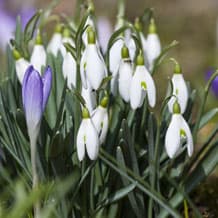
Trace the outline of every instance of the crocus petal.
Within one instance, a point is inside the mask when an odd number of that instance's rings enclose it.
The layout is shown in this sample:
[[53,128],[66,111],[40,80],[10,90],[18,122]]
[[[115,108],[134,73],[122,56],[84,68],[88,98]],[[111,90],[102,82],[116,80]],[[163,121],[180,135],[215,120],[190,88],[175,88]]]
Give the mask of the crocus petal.
[[172,117],[171,121],[166,133],[165,140],[165,148],[168,155],[171,158],[175,157],[175,156],[178,151],[180,147],[180,129],[182,121],[182,117],[181,114],[173,114]]
[[95,160],[97,158],[99,150],[99,140],[97,131],[92,122],[91,119],[86,119],[86,148],[88,155],[91,160]]
[[85,146],[87,138],[86,137],[86,125],[87,125],[85,120],[82,120],[82,121],[79,128],[77,136],[77,153],[79,161],[82,161],[84,159],[85,155]]
[[153,78],[152,77],[148,71],[147,71],[145,67],[144,66],[145,70],[145,79],[147,87],[147,92],[149,105],[152,107],[154,107],[156,103],[156,89]]
[[143,70],[142,66],[137,66],[136,69],[135,73],[132,78],[130,89],[130,102],[131,108],[135,110],[136,109],[142,106],[144,99],[146,95],[146,91],[142,89],[142,85],[141,87],[142,82],[146,83],[145,79],[146,80],[144,72],[144,68]]
[[187,106],[188,98],[188,91],[185,80],[184,79],[182,74],[174,74],[172,78],[173,88],[173,94],[174,96],[175,94],[176,98],[173,96],[172,97],[168,103],[168,107],[170,112],[172,113],[173,109],[173,105],[176,99],[178,100],[181,110],[182,115],[185,111]]
[[57,56],[59,50],[60,50],[62,43],[62,37],[61,33],[56,33],[58,32],[54,33],[48,45],[47,50],[47,51],[51,53],[55,56]]
[[184,118],[182,118],[182,122],[181,127],[185,132],[186,133],[187,147],[189,158],[193,153],[193,139],[191,131],[187,123]]
[[148,33],[147,40],[147,57],[149,65],[149,70],[152,70],[155,59],[160,55],[161,51],[161,45],[158,35],[155,33],[150,33],[149,35]]
[[96,90],[99,88],[101,83],[103,79],[106,75],[105,69],[105,65],[98,54],[97,48],[96,45],[92,44],[89,44],[87,47],[87,59],[86,74],[92,88]]
[[98,133],[99,138],[100,142],[100,144],[104,143],[107,134],[108,128],[108,116],[107,109],[101,106],[98,106],[94,112],[93,110],[92,116],[92,120],[95,127]]
[[118,82],[119,92],[122,98],[127,102],[129,102],[130,96],[130,88],[132,77],[132,67],[130,62],[121,61],[121,64],[119,70],[119,77]]
[[43,99],[42,110],[44,111],[46,105],[48,100],[48,98],[50,94],[52,83],[52,71],[50,67],[48,66],[45,70],[43,77],[42,75],[43,89]]
[[35,68],[41,75],[41,68],[46,65],[46,53],[44,48],[43,45],[36,44],[33,49],[32,56],[31,54],[30,63],[34,66],[34,70]]
[[23,99],[25,114],[29,133],[34,131],[38,124],[40,123],[42,115],[43,110],[42,106],[43,100],[43,85],[42,80],[38,72],[31,67],[26,71],[26,73],[23,84],[22,89]]
[[64,78],[68,79],[67,80],[67,84],[69,89],[72,89],[72,85],[74,87],[76,87],[76,62],[73,57],[69,52],[67,52],[64,57],[63,61],[62,70]]
[[22,85],[23,77],[24,79],[24,75],[27,69],[30,65],[30,63],[26,60],[23,58],[19,58],[21,59],[16,60],[15,65],[17,76],[19,80],[19,81]]

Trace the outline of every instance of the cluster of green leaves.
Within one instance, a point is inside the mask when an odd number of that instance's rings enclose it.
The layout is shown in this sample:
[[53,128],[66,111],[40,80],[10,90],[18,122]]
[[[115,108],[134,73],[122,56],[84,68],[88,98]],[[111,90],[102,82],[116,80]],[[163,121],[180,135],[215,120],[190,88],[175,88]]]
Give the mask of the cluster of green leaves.
[[[87,158],[81,163],[77,160],[76,149],[76,137],[78,128],[81,121],[81,114],[80,105],[83,100],[78,91],[79,86],[74,90],[67,89],[66,82],[63,77],[62,66],[63,59],[60,52],[56,58],[51,54],[47,54],[47,62],[53,70],[53,82],[51,94],[43,117],[37,146],[38,158],[38,168],[41,186],[38,190],[31,190],[32,174],[31,176],[30,148],[21,98],[21,87],[17,79],[11,50],[9,47],[7,52],[8,60],[8,76],[1,82],[0,89],[0,148],[5,154],[1,156],[0,175],[1,196],[0,211],[0,217],[32,217],[32,206],[39,198],[42,205],[42,217],[64,217],[135,217],[139,218],[148,217],[157,217],[164,218],[170,215],[174,217],[182,217],[182,207],[184,200],[192,210],[196,218],[201,216],[188,194],[205,178],[206,178],[218,163],[218,141],[216,137],[218,130],[218,125],[202,144],[200,150],[194,154],[191,159],[187,157],[185,148],[179,156],[172,160],[168,158],[164,148],[164,138],[171,116],[166,107],[167,98],[162,104],[160,114],[154,114],[149,108],[146,99],[141,109],[134,111],[119,97],[110,96],[110,102],[108,109],[110,116],[109,131],[105,142],[100,149],[99,158],[95,161],[91,161]],[[206,86],[202,102],[198,106],[199,110],[195,119],[193,108],[196,100],[196,91],[190,89],[190,95],[187,109],[184,116],[191,127],[195,143],[199,131],[203,128],[218,111],[216,108],[204,114],[204,108],[213,76]],[[11,41],[13,45],[29,58],[28,42],[32,39],[39,18],[48,14],[48,9],[37,14],[31,19],[23,34],[18,20],[15,40]],[[82,46],[81,36],[85,29],[86,18],[93,12],[88,11],[83,17],[78,28],[71,31],[76,43],[76,48],[66,46],[77,59],[77,77],[79,83],[79,68]],[[108,60],[109,49],[121,32],[128,28],[132,29],[137,42],[141,43],[132,24],[126,22],[125,26],[114,33],[109,41],[108,50],[105,58]],[[177,42],[173,42],[165,48],[156,61],[154,69],[157,69],[168,51]],[[142,17],[142,21],[149,17],[150,10],[146,10]],[[99,89],[99,97],[103,90]],[[69,22],[69,27],[73,26]]]

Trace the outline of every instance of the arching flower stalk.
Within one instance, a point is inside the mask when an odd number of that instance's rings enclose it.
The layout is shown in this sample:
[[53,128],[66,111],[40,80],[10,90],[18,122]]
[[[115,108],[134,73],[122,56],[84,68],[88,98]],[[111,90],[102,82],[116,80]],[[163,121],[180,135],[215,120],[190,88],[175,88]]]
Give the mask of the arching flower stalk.
[[142,106],[144,99],[146,95],[147,94],[149,106],[154,107],[156,102],[156,90],[154,82],[152,77],[146,68],[144,64],[144,60],[142,54],[137,55],[136,66],[135,72],[132,78],[130,89],[130,104],[132,109],[136,109]]
[[87,108],[83,108],[82,115],[82,121],[79,128],[77,135],[77,153],[79,161],[81,161],[84,159],[85,155],[85,150],[86,150],[88,155],[91,160],[95,160],[97,158],[99,150],[99,144],[100,146],[98,134],[96,129],[90,117],[90,114]]
[[108,100],[108,96],[105,96],[101,101],[100,105],[94,110],[91,117],[94,125],[97,131],[99,137],[100,143],[101,144],[103,144],[105,141],[107,135],[109,123],[108,111],[107,110]]
[[129,52],[128,48],[124,45],[121,52],[122,59],[120,63],[119,71],[118,76],[118,83],[119,93],[124,100],[125,102],[129,102],[130,98],[130,88],[132,77],[132,70],[133,72],[131,61],[129,56]]
[[173,91],[172,93],[173,95],[169,101],[168,104],[169,111],[172,113],[173,111],[173,106],[176,100],[177,100],[179,104],[181,109],[181,111],[182,115],[185,111],[187,106],[188,98],[188,89],[186,83],[182,74],[182,71],[180,66],[174,59],[170,59],[173,60],[175,63],[174,73],[172,78],[173,79],[171,79],[173,87]]
[[173,107],[173,113],[172,118],[170,122],[169,126],[166,132],[165,141],[165,148],[167,153],[170,158],[174,158],[175,157],[180,153],[182,148],[181,145],[181,141],[183,137],[186,141],[186,145],[185,146],[187,147],[188,155],[191,156],[193,152],[193,140],[191,131],[187,123],[181,114],[180,106],[177,100],[174,104]]
[[[32,184],[33,189],[38,187],[39,180],[37,170],[37,150],[36,146],[38,134],[39,134],[41,121],[44,110],[50,93],[52,81],[52,72],[50,67],[47,67],[43,76],[41,77],[38,71],[36,71],[31,65],[26,71],[23,81],[22,88],[22,98],[26,121],[28,133],[30,140],[32,172],[33,179]],[[36,218],[40,218],[40,205],[38,201],[34,207],[34,213]]]
[[40,35],[39,31],[38,31],[33,49],[30,60],[31,65],[33,65],[34,69],[36,69],[40,74],[41,76],[41,72],[43,66],[44,68],[46,65],[46,52],[44,47],[42,43],[41,35]]

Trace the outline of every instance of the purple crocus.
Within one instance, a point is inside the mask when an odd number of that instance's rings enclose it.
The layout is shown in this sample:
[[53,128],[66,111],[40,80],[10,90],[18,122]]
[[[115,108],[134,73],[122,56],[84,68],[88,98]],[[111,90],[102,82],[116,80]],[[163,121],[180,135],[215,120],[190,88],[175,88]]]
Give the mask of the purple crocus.
[[41,77],[38,71],[37,71],[32,67],[34,66],[30,66],[26,71],[23,81],[22,90],[22,95],[23,105],[25,113],[26,121],[28,129],[28,133],[30,138],[36,138],[38,135],[41,119],[50,93],[52,81],[52,71],[50,67],[48,66],[45,70],[44,75]]
[[[212,81],[211,88],[211,89],[213,93],[216,97],[217,99],[218,97],[218,76],[216,76],[216,78]],[[210,80],[209,79],[215,71],[213,68],[210,68],[206,73],[206,80]]]

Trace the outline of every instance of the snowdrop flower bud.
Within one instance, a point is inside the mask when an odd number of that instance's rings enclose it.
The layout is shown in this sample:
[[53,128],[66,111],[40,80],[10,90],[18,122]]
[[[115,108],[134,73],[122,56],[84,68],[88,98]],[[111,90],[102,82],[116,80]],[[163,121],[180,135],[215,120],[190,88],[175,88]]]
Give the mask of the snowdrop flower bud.
[[90,113],[95,109],[97,104],[96,97],[96,92],[93,90],[92,89],[88,83],[87,89],[82,86],[82,90],[81,94],[84,99],[86,103],[86,107],[87,107]]
[[189,157],[190,156],[191,156],[193,152],[193,140],[191,131],[187,123],[181,114],[181,112],[179,104],[176,100],[173,106],[173,113],[171,121],[168,128],[166,132],[165,141],[165,148],[167,153],[170,158],[174,158],[177,154],[178,155],[181,150],[181,139],[184,138],[186,139],[186,145]]
[[136,67],[135,72],[132,78],[130,89],[130,104],[132,108],[132,109],[136,109],[142,106],[142,105],[147,92],[148,99],[148,102],[151,107],[154,107],[156,102],[156,90],[155,85],[153,79],[150,74],[146,68],[144,64],[144,60],[142,55],[140,53],[137,57],[136,63]]
[[114,96],[118,95],[117,94],[118,80],[118,71],[121,60],[121,50],[123,46],[124,42],[122,38],[119,38],[121,39],[116,40],[112,46],[109,52],[109,67],[111,74],[112,72],[111,87],[111,91]]
[[17,76],[20,83],[21,84],[22,84],[23,78],[26,71],[30,64],[27,60],[24,59],[16,49],[13,50],[13,54],[15,61],[15,67]]
[[154,62],[156,58],[160,55],[161,51],[161,44],[158,36],[156,32],[156,26],[153,19],[152,18],[149,26],[149,30],[148,33],[146,46],[147,50],[147,57],[149,66],[149,70],[152,70],[153,68]]
[[107,133],[108,129],[109,121],[107,109],[108,99],[107,95],[106,97],[103,98],[100,104],[96,109],[97,110],[93,111],[92,118],[93,123],[97,131],[99,137],[100,143],[101,144],[103,144],[106,138]]
[[124,100],[125,102],[129,102],[130,96],[130,88],[132,77],[132,65],[129,56],[129,52],[128,48],[124,45],[121,52],[122,54],[122,60],[120,64],[119,73],[118,85],[119,89],[119,93]]
[[45,66],[46,64],[46,52],[43,45],[42,46],[42,41],[39,31],[38,34],[37,33],[35,44],[33,48],[32,54],[30,59],[30,63],[33,65],[34,69],[36,69],[41,75],[41,68]]
[[107,74],[105,64],[99,50],[98,49],[96,45],[96,40],[95,33],[92,28],[89,28],[88,33],[88,44],[85,50],[81,59],[81,66],[80,70],[82,82],[84,87],[87,88],[87,81],[89,82],[91,87],[95,90],[97,90],[100,86],[102,81],[106,75]]
[[57,24],[56,28],[55,26],[55,31],[52,37],[49,42],[47,47],[47,51],[51,53],[55,56],[57,56],[58,52],[61,48],[62,42],[62,37],[61,32],[62,28],[61,24]]
[[95,160],[97,158],[99,150],[99,139],[97,131],[91,119],[90,120],[90,115],[88,110],[87,108],[83,108],[82,115],[82,121],[79,128],[77,136],[77,153],[79,161],[81,161],[84,159],[85,155],[85,148],[86,150],[88,155],[91,160]]
[[29,66],[25,73],[25,75],[23,80],[22,89],[22,96],[23,104],[26,120],[28,131],[29,137],[32,139],[36,139],[39,131],[42,115],[44,111],[50,93],[52,81],[52,72],[50,67],[47,67],[43,76],[41,77],[39,73],[32,67],[34,66]]
[[173,106],[176,100],[178,100],[179,104],[181,108],[181,113],[183,114],[185,111],[187,106],[188,98],[188,89],[185,81],[183,77],[180,65],[173,59],[170,60],[172,60],[176,63],[175,64],[174,74],[171,80],[172,81],[173,89],[173,93],[171,93],[175,96],[172,96],[168,103],[168,107],[170,112],[172,113],[173,111]]

